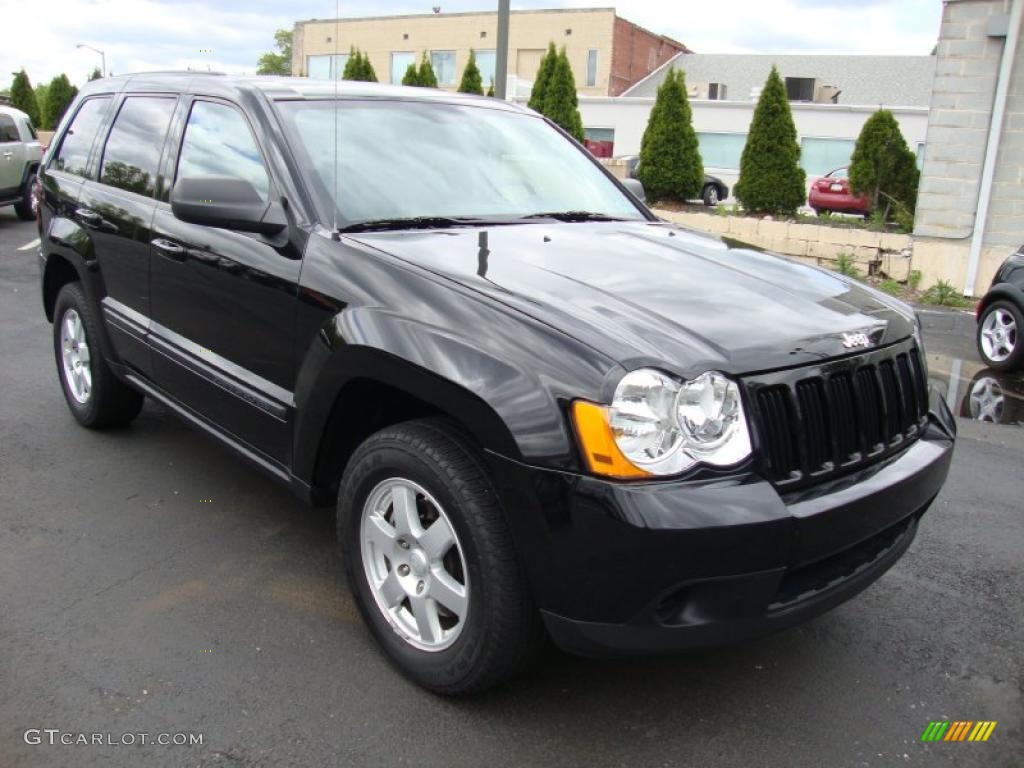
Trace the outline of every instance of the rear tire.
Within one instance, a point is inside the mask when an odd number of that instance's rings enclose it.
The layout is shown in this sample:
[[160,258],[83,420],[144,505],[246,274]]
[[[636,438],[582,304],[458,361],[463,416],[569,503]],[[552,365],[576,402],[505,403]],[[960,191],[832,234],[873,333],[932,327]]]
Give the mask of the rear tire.
[[36,176],[33,172],[26,180],[23,186],[21,200],[13,206],[15,213],[20,220],[25,221],[31,221],[36,219],[37,208],[36,197]]
[[720,196],[718,188],[715,184],[709,184],[704,187],[702,197],[705,206],[710,207],[716,206],[720,201]]
[[[339,488],[337,531],[349,585],[366,623],[391,662],[417,685],[446,696],[479,693],[512,677],[532,658],[543,636],[538,615],[517,558],[504,514],[475,447],[449,422],[429,418],[388,427],[367,439],[350,458]],[[432,602],[430,620],[423,618]],[[435,528],[445,533],[434,537]]]
[[136,417],[142,408],[144,396],[117,379],[104,358],[100,345],[100,324],[79,282],[73,282],[62,286],[55,303],[53,331],[53,343],[58,374],[67,403],[74,417],[85,427],[97,429],[124,425]]

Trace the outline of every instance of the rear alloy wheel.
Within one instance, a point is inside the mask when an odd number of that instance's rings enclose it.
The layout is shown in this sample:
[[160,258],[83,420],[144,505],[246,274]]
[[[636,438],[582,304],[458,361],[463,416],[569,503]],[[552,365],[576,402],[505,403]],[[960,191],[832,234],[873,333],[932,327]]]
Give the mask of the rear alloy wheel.
[[461,695],[483,691],[511,677],[531,659],[542,637],[539,618],[515,552],[507,522],[476,448],[453,424],[441,419],[423,419],[386,428],[368,438],[348,461],[338,494],[338,536],[349,584],[364,620],[391,662],[414,682],[438,694]]
[[53,342],[58,373],[66,400],[74,417],[86,427],[99,428],[123,425],[132,420],[140,411],[144,400],[142,395],[117,379],[103,357],[99,344],[99,326],[80,283],[74,282],[63,286],[57,296],[54,311]]
[[704,187],[702,198],[705,206],[712,207],[716,206],[720,201],[720,197],[718,187],[713,184],[709,184]]
[[994,370],[1005,371],[1014,370],[1021,365],[1024,348],[1019,342],[1019,335],[1024,324],[1020,308],[1008,301],[995,301],[987,307],[979,320],[977,335],[977,341],[979,352],[984,362]]

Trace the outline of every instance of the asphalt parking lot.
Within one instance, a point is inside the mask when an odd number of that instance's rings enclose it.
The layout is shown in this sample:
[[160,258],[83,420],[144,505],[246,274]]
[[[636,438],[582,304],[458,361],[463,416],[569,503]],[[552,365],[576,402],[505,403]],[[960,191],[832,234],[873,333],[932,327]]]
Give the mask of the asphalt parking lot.
[[[551,651],[525,679],[478,699],[441,700],[405,682],[379,654],[348,596],[333,544],[333,513],[310,508],[150,402],[129,429],[100,433],[79,429],[65,407],[54,370],[50,331],[39,301],[34,225],[18,222],[9,208],[0,211],[0,768],[55,766],[685,766],[1014,766],[1024,761],[1024,406],[1020,379],[1002,379],[1004,425],[972,421],[970,395],[982,372],[969,334],[974,325],[949,315],[926,315],[926,343],[933,374],[950,388],[962,432],[950,478],[905,559],[865,593],[804,627],[733,647],[664,658],[609,662],[581,660]],[[202,746],[27,744],[25,730],[48,728],[73,733],[202,733]],[[920,737],[930,720],[997,720],[989,742],[921,744]]]

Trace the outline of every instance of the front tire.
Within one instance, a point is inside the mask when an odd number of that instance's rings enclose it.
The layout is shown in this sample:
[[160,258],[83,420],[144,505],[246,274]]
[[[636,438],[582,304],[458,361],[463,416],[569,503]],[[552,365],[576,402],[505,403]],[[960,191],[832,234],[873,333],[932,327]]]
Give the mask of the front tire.
[[534,653],[540,633],[539,618],[517,559],[505,517],[475,448],[450,423],[432,419],[403,423],[380,431],[365,441],[350,459],[340,485],[338,499],[338,536],[349,585],[365,621],[390,661],[419,686],[444,695],[474,694],[496,685],[516,674]]
[[103,357],[99,344],[100,334],[99,320],[88,301],[80,283],[76,282],[64,285],[58,294],[54,308],[53,342],[57,368],[65,398],[74,417],[84,426],[95,429],[124,425],[136,417],[142,408],[144,397],[116,378]]
[[1024,326],[1024,317],[1020,307],[1011,301],[1001,300],[990,304],[979,319],[976,338],[979,354],[988,367],[998,371],[1010,371],[1018,369],[1024,361],[1024,344],[1021,343],[1020,334]]
[[705,206],[710,207],[716,206],[720,201],[720,194],[717,186],[713,184],[709,184],[704,187],[702,197]]

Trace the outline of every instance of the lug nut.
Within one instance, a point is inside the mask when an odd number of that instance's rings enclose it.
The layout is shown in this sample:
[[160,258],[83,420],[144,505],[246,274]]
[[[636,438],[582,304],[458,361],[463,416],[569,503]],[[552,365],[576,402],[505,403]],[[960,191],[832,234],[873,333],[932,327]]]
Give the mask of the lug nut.
[[403,539],[399,539],[398,542],[397,542],[400,548],[408,550],[410,547],[409,543]]
[[419,594],[423,592],[424,588],[424,582],[420,580],[417,584],[416,589],[417,594]]
[[406,564],[400,564],[397,570],[400,576],[407,576],[410,571],[410,567]]

